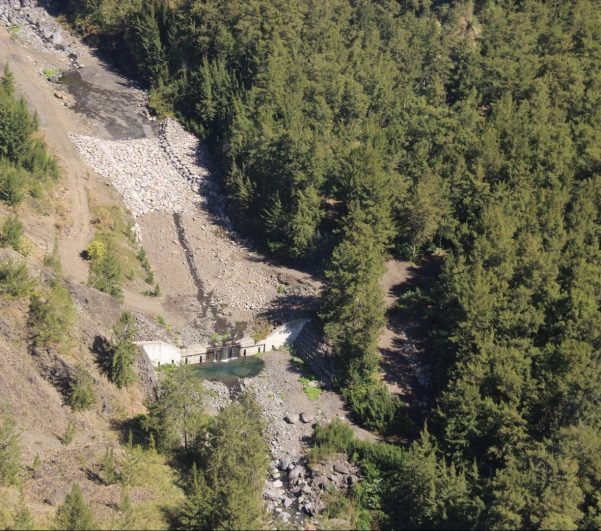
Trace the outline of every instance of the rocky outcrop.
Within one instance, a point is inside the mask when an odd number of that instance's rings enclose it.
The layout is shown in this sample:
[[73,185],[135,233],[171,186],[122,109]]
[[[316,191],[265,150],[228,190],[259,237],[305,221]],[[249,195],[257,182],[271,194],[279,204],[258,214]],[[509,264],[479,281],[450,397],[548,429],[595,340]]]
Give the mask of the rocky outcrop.
[[312,517],[318,515],[324,508],[323,495],[326,490],[333,488],[344,491],[360,480],[360,474],[358,469],[346,460],[343,455],[337,455],[326,461],[316,464],[309,464],[304,461],[295,463],[285,456],[273,462],[271,470],[271,479],[267,481],[264,496],[269,510],[285,523],[300,525],[306,517]]
[[0,22],[10,28],[11,34],[31,45],[34,49],[48,51],[58,54],[66,61],[77,67],[81,66],[78,60],[81,53],[82,45],[73,37],[52,17],[42,8],[37,6],[31,0],[2,0],[0,4]]

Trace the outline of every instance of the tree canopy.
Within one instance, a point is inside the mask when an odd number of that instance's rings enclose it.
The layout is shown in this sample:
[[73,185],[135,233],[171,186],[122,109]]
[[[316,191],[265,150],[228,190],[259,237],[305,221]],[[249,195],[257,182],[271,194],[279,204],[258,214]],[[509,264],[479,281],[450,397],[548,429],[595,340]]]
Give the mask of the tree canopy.
[[[386,509],[395,527],[599,528],[601,509],[598,455],[601,417],[601,124],[601,3],[597,0],[565,2],[522,1],[368,0],[247,0],[117,1],[64,2],[76,21],[95,29],[106,46],[121,50],[121,58],[151,89],[151,101],[158,113],[174,113],[205,138],[224,163],[224,182],[232,218],[275,255],[319,265],[326,273],[321,318],[341,365],[341,384],[352,407],[365,424],[384,432],[397,408],[381,385],[375,344],[383,323],[383,303],[378,281],[388,255],[439,260],[441,273],[427,286],[428,342],[435,361],[436,403],[428,415],[430,429],[407,450],[396,482],[401,502]],[[26,159],[19,150],[3,154],[14,165]]]

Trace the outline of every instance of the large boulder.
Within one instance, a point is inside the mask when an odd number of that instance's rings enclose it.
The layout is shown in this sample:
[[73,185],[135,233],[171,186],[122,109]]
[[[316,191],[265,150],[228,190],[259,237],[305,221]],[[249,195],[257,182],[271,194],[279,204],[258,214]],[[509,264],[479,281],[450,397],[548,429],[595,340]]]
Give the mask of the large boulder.
[[290,481],[295,481],[304,476],[306,472],[305,468],[301,465],[297,465],[289,472],[288,477]]
[[302,412],[300,415],[300,421],[306,424],[313,423],[314,421],[314,416],[310,413],[306,412]]

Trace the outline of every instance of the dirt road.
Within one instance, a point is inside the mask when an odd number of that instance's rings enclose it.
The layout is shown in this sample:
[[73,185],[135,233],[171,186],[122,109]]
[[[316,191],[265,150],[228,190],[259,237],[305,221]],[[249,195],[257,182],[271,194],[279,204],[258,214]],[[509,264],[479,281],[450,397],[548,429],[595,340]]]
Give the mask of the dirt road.
[[[43,65],[52,64],[65,69],[70,68],[54,54],[34,50],[10,38],[6,29],[0,28],[0,64],[8,64],[14,75],[18,90],[38,114],[42,130],[49,148],[59,161],[63,179],[60,185],[58,201],[59,211],[55,222],[60,225],[59,238],[59,249],[64,275],[75,282],[86,283],[88,278],[88,264],[79,256],[93,237],[89,199],[90,195],[101,201],[109,203],[115,201],[115,197],[96,173],[82,162],[75,146],[69,137],[69,133],[99,131],[99,125],[65,107],[63,101],[55,96],[56,89],[40,72]],[[125,303],[130,309],[158,315],[164,311],[160,301],[146,297],[134,291],[125,289]],[[54,235],[46,230],[41,230],[34,235],[46,249],[53,249]],[[104,68],[98,60],[91,56],[86,58],[89,68],[100,70]],[[106,78],[114,75],[107,71]]]
[[[51,86],[38,71],[39,65],[49,61],[45,54],[37,54],[30,50],[26,54],[23,47],[11,39],[3,27],[0,31],[0,63],[4,64],[8,63],[15,77],[18,88],[38,115],[42,128],[46,134],[46,140],[51,152],[58,156],[64,178],[61,194],[61,202],[69,206],[67,226],[60,239],[60,252],[65,274],[78,282],[87,282],[87,268],[79,256],[91,237],[90,213],[87,196],[89,189],[88,169],[82,166],[77,150],[68,137],[68,133],[76,127],[68,115],[61,101],[54,96]],[[52,249],[53,242],[49,240],[48,245]]]

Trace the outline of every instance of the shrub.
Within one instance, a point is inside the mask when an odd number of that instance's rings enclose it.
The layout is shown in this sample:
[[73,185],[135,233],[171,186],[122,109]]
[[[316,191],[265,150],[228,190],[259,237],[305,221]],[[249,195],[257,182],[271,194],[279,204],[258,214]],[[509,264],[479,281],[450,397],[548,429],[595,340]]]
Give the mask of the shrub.
[[144,295],[146,296],[153,297],[159,297],[161,293],[160,287],[158,283],[157,283],[154,288],[153,290],[148,290],[144,291]]
[[313,439],[316,447],[320,447],[332,453],[348,453],[355,440],[355,435],[350,425],[346,422],[340,419],[337,419],[325,425],[319,425],[315,427]]
[[11,39],[15,40],[19,34],[22,27],[19,25],[11,25],[8,29],[9,34]]
[[12,260],[0,261],[0,296],[4,296],[10,298],[18,298],[30,296],[33,286],[33,282],[29,279],[29,275],[26,266],[24,262],[16,262]]
[[7,484],[14,484],[17,480],[20,467],[19,435],[14,418],[10,415],[4,412],[0,412],[0,483]]
[[86,369],[82,366],[78,365],[73,376],[70,384],[69,405],[76,411],[81,411],[89,409],[96,402],[96,397],[93,384],[93,379]]
[[67,496],[64,502],[57,510],[55,521],[55,528],[66,530],[80,530],[84,531],[89,530],[96,529],[97,527],[93,520],[91,511],[85,501],[80,487],[75,483]]
[[34,296],[30,304],[30,326],[33,333],[33,341],[35,345],[64,345],[71,335],[71,331],[76,319],[76,310],[70,294],[62,284],[55,282],[51,289],[43,294]]
[[122,271],[120,262],[119,262],[112,246],[108,244],[104,257],[92,260],[90,271],[89,285],[122,301],[123,293],[121,288],[122,280]]
[[87,246],[86,250],[87,258],[93,261],[97,260],[101,260],[105,257],[106,253],[106,249],[105,245],[101,240],[95,239]]
[[62,265],[60,260],[59,247],[58,235],[57,235],[54,242],[53,249],[51,253],[44,256],[43,263],[44,265],[52,270],[57,278],[60,276],[62,269]]
[[269,322],[263,319],[258,319],[255,323],[252,330],[251,335],[252,339],[256,342],[262,341],[266,339],[271,329]]
[[75,436],[75,431],[76,433],[75,427],[71,419],[68,423],[67,427],[64,434],[62,438],[62,441],[64,445],[69,445],[73,440]]
[[51,79],[56,77],[60,75],[61,71],[57,68],[52,66],[53,67],[48,67],[43,69],[42,72],[43,74],[47,79]]
[[403,410],[402,405],[399,398],[390,394],[386,387],[382,383],[361,382],[354,379],[343,389],[343,394],[358,421],[369,430],[384,434],[400,430],[405,432],[411,429],[411,423]]
[[103,481],[106,485],[111,485],[117,483],[119,479],[118,466],[116,460],[114,456],[114,452],[112,447],[107,447],[107,448],[100,464],[101,472],[101,477]]
[[0,247],[4,247],[9,246],[18,251],[20,250],[22,237],[23,237],[23,226],[19,219],[15,216],[12,216],[5,219],[0,229]]
[[27,180],[28,178],[26,172],[21,169],[5,162],[0,165],[0,200],[11,206],[16,205],[22,201],[27,189]]

